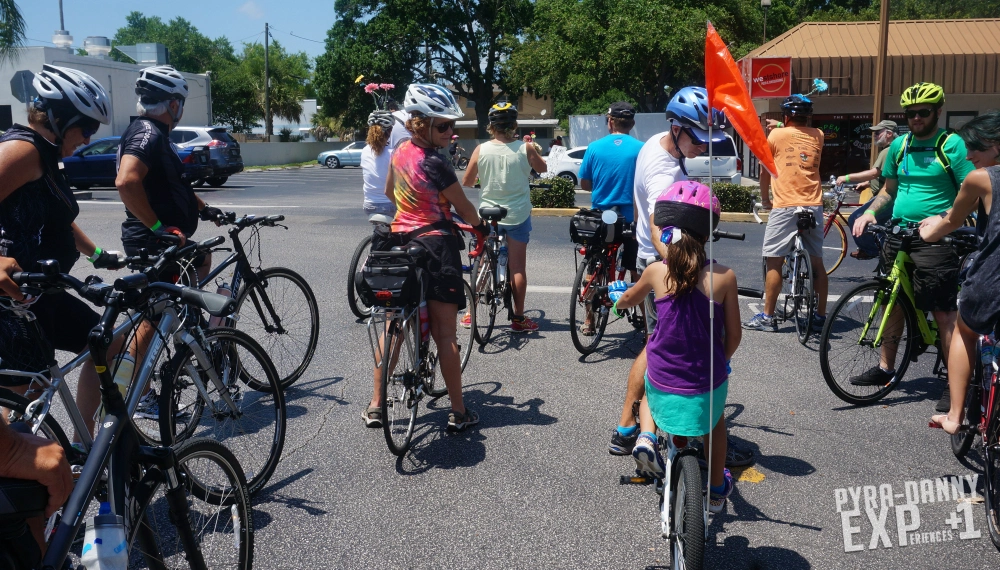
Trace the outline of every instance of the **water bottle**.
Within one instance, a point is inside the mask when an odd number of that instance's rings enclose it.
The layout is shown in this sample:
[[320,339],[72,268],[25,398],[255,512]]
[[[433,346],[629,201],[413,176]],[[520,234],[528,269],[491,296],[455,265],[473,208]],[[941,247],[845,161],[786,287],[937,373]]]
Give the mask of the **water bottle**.
[[996,357],[1000,348],[996,345],[996,340],[992,334],[982,338],[981,361],[984,366],[990,366]]
[[87,520],[84,543],[82,549],[81,563],[86,570],[126,570],[128,562],[127,542],[125,538],[123,517],[111,514],[109,502],[101,502],[98,515]]
[[[222,284],[218,286],[216,293],[231,299],[233,293],[231,287],[228,283],[223,282]],[[219,327],[224,325],[225,317],[219,317],[211,316],[209,319],[209,327]]]
[[423,343],[428,342],[430,334],[430,325],[428,311],[426,301],[422,301],[419,306],[419,319],[420,323],[421,339]]
[[498,277],[499,281],[505,281],[507,277],[507,271],[508,251],[506,245],[502,245],[499,251],[498,258]]
[[[122,355],[114,377],[114,381],[123,398],[125,398],[130,384],[132,380],[135,366],[135,359],[127,352]],[[98,413],[100,420],[104,420],[105,414],[103,403]]]

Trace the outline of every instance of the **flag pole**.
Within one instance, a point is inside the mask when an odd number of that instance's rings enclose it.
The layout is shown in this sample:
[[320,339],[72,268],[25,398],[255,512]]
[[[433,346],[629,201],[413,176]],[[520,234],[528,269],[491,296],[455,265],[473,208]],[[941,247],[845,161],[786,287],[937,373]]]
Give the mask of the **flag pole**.
[[[708,504],[711,494],[712,455],[714,426],[711,421],[714,415],[714,323],[716,318],[714,308],[715,303],[714,294],[714,248],[712,199],[715,195],[712,187],[714,179],[713,132],[713,114],[712,99],[709,94],[707,118],[708,124],[709,177],[708,224],[709,230],[708,234],[709,284],[708,288],[709,308],[709,376],[708,380],[709,396],[709,413],[707,445],[703,446],[707,463],[707,470],[705,494],[706,499],[704,504]],[[708,26],[712,26],[709,20]]]

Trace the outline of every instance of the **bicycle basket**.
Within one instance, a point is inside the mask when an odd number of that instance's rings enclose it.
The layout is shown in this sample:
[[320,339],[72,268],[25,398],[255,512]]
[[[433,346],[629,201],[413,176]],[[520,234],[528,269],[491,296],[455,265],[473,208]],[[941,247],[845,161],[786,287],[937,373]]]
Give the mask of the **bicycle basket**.
[[355,281],[358,297],[366,306],[373,307],[399,308],[418,303],[420,295],[420,286],[415,262],[410,257],[381,257],[374,251],[356,277]]
[[610,226],[603,223],[601,218],[602,210],[584,209],[579,210],[571,219],[570,230],[570,237],[574,243],[582,245],[597,245],[603,243],[623,243],[624,227],[624,221],[620,216],[617,222]]

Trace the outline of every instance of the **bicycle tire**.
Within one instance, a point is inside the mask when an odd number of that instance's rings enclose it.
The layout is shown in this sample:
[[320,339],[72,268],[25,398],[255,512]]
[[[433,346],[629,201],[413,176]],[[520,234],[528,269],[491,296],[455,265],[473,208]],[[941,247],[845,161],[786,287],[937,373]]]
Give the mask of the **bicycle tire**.
[[[592,305],[592,301],[596,294],[596,288],[609,285],[606,268],[596,255],[589,258],[585,258],[578,268],[574,280],[571,296],[569,319],[571,338],[575,348],[584,356],[588,355],[596,351],[605,331],[610,310],[602,304],[594,313],[593,321],[594,329],[594,335],[590,337],[585,337],[579,329],[585,321],[587,312]],[[584,299],[581,294],[585,287],[589,290],[590,299]],[[582,309],[584,313],[584,319],[578,319],[578,312]]]
[[[472,289],[468,283],[463,281],[467,306],[467,310],[457,311],[458,317],[456,327],[461,370],[464,371],[472,352],[472,348],[475,344],[473,327],[466,328],[460,323],[467,312],[471,313],[471,321],[475,322],[477,308],[472,300],[473,296]],[[447,394],[447,388],[439,372],[437,344],[432,335],[429,341],[428,354],[433,356],[433,369],[424,378],[424,393],[434,398],[438,398]],[[425,361],[425,366],[429,365]]]
[[987,524],[988,532],[995,547],[1000,551],[1000,414],[1000,400],[994,402],[993,408],[990,412],[989,420],[984,437],[984,450],[983,454],[984,466],[984,493]]
[[406,453],[411,444],[418,404],[417,392],[416,388],[420,372],[420,330],[415,318],[402,319],[396,316],[386,327],[383,362],[380,368],[380,377],[382,397],[381,410],[383,431],[389,451],[400,458]]
[[848,247],[847,234],[845,229],[834,213],[825,214],[824,226],[831,217],[833,221],[825,232],[822,246],[824,267],[827,275],[832,274],[840,265],[846,257]]
[[813,277],[811,261],[808,255],[802,251],[797,251],[794,256],[793,268],[795,296],[794,309],[794,320],[798,339],[801,344],[805,345],[810,335],[815,304],[815,298],[813,284]]
[[[895,309],[901,317],[895,317],[903,326],[903,331],[893,337],[898,340],[895,358],[895,373],[886,385],[857,386],[850,383],[850,378],[858,375],[880,363],[880,348],[875,348],[872,342],[877,332],[891,289],[891,284],[884,281],[870,281],[859,285],[841,297],[827,318],[820,339],[820,361],[823,377],[833,393],[845,402],[857,405],[867,405],[877,402],[891,392],[898,385],[905,373],[913,353],[919,334],[916,327],[916,316],[908,298],[901,291],[898,295]],[[860,334],[865,324],[870,318],[872,322],[862,339]],[[852,346],[867,350],[856,350],[851,354]]]
[[672,567],[690,570],[700,570],[704,567],[705,523],[704,515],[705,503],[703,492],[704,487],[698,462],[693,455],[680,455],[673,462],[672,468],[670,496],[674,498],[671,507],[671,525],[670,544]]
[[[30,402],[27,398],[0,387],[0,407],[8,410],[0,420],[9,424],[23,420],[24,415]],[[36,434],[47,439],[57,442],[65,450],[67,458],[73,458],[77,453],[71,446],[70,442],[59,424],[51,415],[47,415],[43,420]]]
[[[312,290],[304,278],[292,270],[281,267],[272,267],[256,272],[257,283],[243,287],[238,299],[236,312],[241,318],[237,319],[235,328],[246,333],[266,350],[279,376],[281,389],[286,388],[299,379],[308,367],[316,351],[320,327],[318,303]],[[269,390],[269,383],[250,377],[247,382],[256,390]],[[273,310],[278,322],[272,320],[268,304]],[[253,310],[243,308],[249,298]]]
[[254,529],[252,508],[243,470],[233,454],[224,446],[213,440],[198,438],[181,443],[174,450],[182,485],[179,490],[188,502],[187,524],[182,526],[174,523],[182,519],[173,506],[165,488],[165,474],[158,469],[149,469],[134,488],[130,520],[134,522],[129,530],[129,568],[140,567],[144,564],[151,568],[186,568],[190,549],[183,544],[195,545],[209,568],[228,567],[247,569],[252,567],[254,551]]
[[[475,293],[477,309],[475,316],[475,322],[474,339],[480,346],[484,346],[489,342],[495,325],[496,315],[499,310],[500,299],[496,289],[496,281],[493,270],[495,266],[493,252],[487,248],[482,253],[472,264],[471,280],[477,289]],[[480,275],[482,271],[486,272],[480,280]],[[484,268],[483,259],[487,260]]]
[[467,169],[469,163],[469,159],[468,158],[463,156],[464,157],[459,158],[457,166],[458,170],[462,170],[463,171]]
[[[287,415],[283,392],[279,387],[277,374],[264,350],[247,334],[233,329],[217,328],[205,331],[205,346],[218,374],[238,409],[234,414],[218,396],[218,389],[205,373],[190,347],[186,346],[178,350],[172,361],[171,375],[163,379],[164,388],[159,397],[160,438],[166,446],[188,437],[207,437],[225,444],[238,459],[248,478],[248,485],[251,495],[258,493],[270,479],[281,457],[285,438]],[[198,416],[184,417],[182,403],[200,401],[206,410]],[[254,390],[246,380],[250,378],[267,378],[269,390]],[[212,401],[205,402],[193,379],[196,373]]]
[[372,239],[372,235],[367,235],[357,246],[352,256],[348,272],[347,295],[349,306],[352,312],[358,319],[363,320],[368,318],[371,313],[371,308],[363,305],[357,295],[355,282],[357,273],[360,269],[364,260],[366,260],[370,251]]

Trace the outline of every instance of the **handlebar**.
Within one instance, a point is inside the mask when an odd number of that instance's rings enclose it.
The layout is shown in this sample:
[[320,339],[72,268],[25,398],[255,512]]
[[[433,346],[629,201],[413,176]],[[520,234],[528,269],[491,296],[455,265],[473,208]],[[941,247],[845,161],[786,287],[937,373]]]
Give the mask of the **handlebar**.
[[745,233],[739,233],[729,232],[718,230],[713,230],[713,236],[714,240],[723,239],[729,239],[741,241],[745,240]]
[[478,236],[476,242],[476,248],[469,253],[470,258],[475,258],[480,256],[486,244],[486,236],[478,232],[475,228],[470,225],[462,223],[456,223],[455,226],[462,231],[472,233]]
[[234,225],[241,229],[254,225],[259,225],[267,227],[274,227],[279,222],[285,219],[285,215],[273,215],[263,216],[247,215],[237,218],[236,212],[225,212],[215,217],[214,221],[224,225]]
[[757,202],[753,204],[752,212],[755,219],[758,224],[762,224],[765,222],[760,217],[758,211],[764,208],[761,202]]
[[[941,238],[938,242],[925,242],[928,243],[939,243],[947,245],[953,245],[966,248],[978,248],[980,241],[979,236],[975,234],[975,228],[967,227],[963,227],[956,230],[950,234]],[[906,239],[921,239],[918,226],[906,227],[899,225],[889,227],[877,224],[869,224],[865,230],[874,233],[880,233]]]

